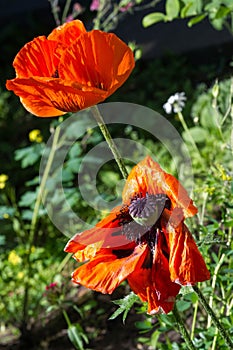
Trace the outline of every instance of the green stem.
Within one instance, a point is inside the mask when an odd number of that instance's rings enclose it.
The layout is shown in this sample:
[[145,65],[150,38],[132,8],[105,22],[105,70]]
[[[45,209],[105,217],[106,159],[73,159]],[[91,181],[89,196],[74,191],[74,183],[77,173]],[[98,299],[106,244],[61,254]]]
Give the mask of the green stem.
[[199,300],[203,307],[207,313],[211,317],[212,321],[215,325],[225,342],[228,346],[230,350],[233,349],[233,344],[228,334],[219,321],[217,317],[213,311],[211,307],[210,307],[201,291],[197,286],[193,286],[194,291],[195,291],[199,298]]
[[66,0],[65,6],[64,9],[62,16],[62,24],[64,23],[67,17],[69,9],[71,4],[71,0]]
[[55,4],[55,2],[51,0],[49,0],[51,6],[51,10],[56,24],[58,26],[61,24],[58,13],[59,13],[58,0]]
[[197,316],[198,306],[199,304],[198,299],[195,303],[194,308],[193,318],[191,331],[191,335],[190,337],[192,341],[194,339],[195,327]]
[[65,319],[67,323],[68,327],[72,326],[71,325],[70,319],[69,318],[67,313],[63,308],[62,312]]
[[53,143],[45,169],[43,174],[38,193],[33,212],[30,229],[28,240],[28,250],[27,255],[26,264],[28,268],[27,279],[25,283],[24,291],[23,312],[23,321],[26,326],[28,314],[27,314],[29,298],[29,294],[30,282],[32,274],[32,266],[30,257],[33,243],[34,242],[34,238],[39,211],[41,203],[42,194],[44,191],[49,172],[52,164],[57,147],[60,131],[60,127],[57,127],[54,133]]
[[[213,304],[213,297],[215,289],[217,278],[218,273],[221,266],[225,258],[226,254],[224,252],[219,260],[219,261],[214,270],[214,274],[213,274],[211,287],[213,292],[210,297],[209,302],[209,307],[212,308]],[[208,314],[207,326],[207,330],[211,325],[211,321],[212,319],[210,314]]]
[[198,148],[192,136],[186,123],[182,113],[181,112],[177,112],[178,117],[183,127],[183,128],[189,137],[189,139],[200,160],[202,161],[202,158]]
[[42,177],[40,185],[39,190],[35,204],[31,223],[31,226],[29,238],[29,242],[33,241],[33,236],[34,234],[38,216],[39,211],[41,203],[42,194],[43,194],[48,176],[54,157],[56,151],[60,133],[60,128],[59,126],[55,129],[54,134],[53,141],[51,149],[46,166]]
[[187,330],[183,321],[177,309],[176,305],[174,305],[173,312],[173,314],[175,318],[178,328],[182,336],[185,341],[187,348],[187,349],[191,350],[195,350],[195,348]]
[[122,158],[116,145],[112,138],[106,125],[103,119],[97,106],[92,106],[91,109],[93,115],[110,149],[114,157],[119,168],[124,179],[127,179],[128,175],[127,169],[126,168],[122,160]]

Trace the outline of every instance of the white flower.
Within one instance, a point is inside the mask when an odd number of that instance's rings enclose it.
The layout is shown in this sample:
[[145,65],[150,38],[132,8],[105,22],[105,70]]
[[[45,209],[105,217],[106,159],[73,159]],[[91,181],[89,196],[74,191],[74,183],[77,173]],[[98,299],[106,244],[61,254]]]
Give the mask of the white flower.
[[171,114],[173,110],[174,114],[175,113],[181,112],[183,108],[185,105],[186,97],[184,92],[179,92],[181,93],[175,93],[174,95],[170,96],[166,103],[163,106],[164,109],[167,114]]

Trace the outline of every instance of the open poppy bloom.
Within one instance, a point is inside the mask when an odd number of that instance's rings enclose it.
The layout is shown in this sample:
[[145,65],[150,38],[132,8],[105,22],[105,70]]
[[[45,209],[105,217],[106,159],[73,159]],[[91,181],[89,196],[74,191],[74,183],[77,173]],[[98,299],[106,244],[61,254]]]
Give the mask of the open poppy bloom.
[[148,302],[148,313],[152,314],[159,312],[167,313],[172,310],[176,296],[180,290],[180,286],[191,285],[209,279],[210,275],[203,259],[187,227],[184,223],[184,219],[197,214],[197,209],[185,190],[176,178],[162,170],[160,166],[148,156],[134,167],[128,177],[122,194],[123,204],[116,208],[93,228],[75,235],[68,243],[64,251],[72,253],[74,258],[81,262],[86,262],[75,270],[72,276],[74,282],[103,293],[112,293],[121,282],[127,279],[131,288],[142,300]]
[[6,86],[8,90],[13,90],[16,95],[20,97],[22,103],[27,110],[36,116],[45,117],[58,116],[68,112],[76,112],[96,104],[103,101],[122,85],[127,79],[135,65],[133,53],[129,47],[114,34],[95,30],[87,32],[82,22],[78,20],[74,20],[58,27],[52,31],[48,37],[40,36],[25,45],[16,56],[13,63],[16,73],[16,78],[7,81]]

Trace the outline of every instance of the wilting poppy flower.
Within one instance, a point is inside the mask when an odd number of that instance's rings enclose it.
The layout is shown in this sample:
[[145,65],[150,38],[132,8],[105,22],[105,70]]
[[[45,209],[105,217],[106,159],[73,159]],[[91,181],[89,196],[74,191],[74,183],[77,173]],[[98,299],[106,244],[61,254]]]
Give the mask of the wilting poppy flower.
[[131,288],[142,300],[148,302],[148,310],[150,314],[161,312],[167,313],[172,310],[176,296],[179,291],[181,285],[193,285],[198,282],[209,279],[210,275],[203,259],[187,227],[184,223],[184,219],[197,214],[197,209],[185,190],[176,178],[162,170],[160,166],[148,156],[133,168],[127,179],[122,196],[123,201],[122,205],[116,208],[93,228],[75,235],[68,243],[64,251],[73,253],[74,258],[81,262],[86,262],[75,270],[72,276],[74,282],[103,293],[112,293],[121,282],[127,279]]
[[48,37],[40,36],[25,45],[16,56],[13,63],[16,73],[16,78],[7,81],[6,87],[20,97],[22,103],[29,112],[41,117],[59,116],[67,112],[76,112],[96,104],[104,100],[122,85],[126,80],[134,67],[134,59],[132,50],[114,34],[95,30],[87,32],[82,22],[78,20],[74,20],[54,29]]

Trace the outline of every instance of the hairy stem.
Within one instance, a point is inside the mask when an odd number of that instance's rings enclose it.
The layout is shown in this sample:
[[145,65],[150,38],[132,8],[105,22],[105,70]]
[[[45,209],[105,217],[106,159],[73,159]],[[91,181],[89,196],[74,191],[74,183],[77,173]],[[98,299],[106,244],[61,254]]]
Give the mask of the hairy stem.
[[175,318],[179,331],[180,332],[182,336],[185,341],[187,348],[187,349],[191,350],[195,350],[195,348],[187,330],[183,321],[177,309],[176,305],[174,305],[173,312],[173,314]]
[[128,173],[121,156],[119,151],[114,141],[111,136],[107,127],[103,119],[97,106],[92,106],[91,109],[93,115],[110,149],[112,153],[124,179],[127,179],[128,175]]
[[203,307],[207,313],[211,317],[212,321],[215,325],[225,342],[228,346],[230,350],[233,349],[233,343],[230,338],[228,334],[219,321],[216,315],[212,309],[209,305],[201,291],[197,286],[193,286],[194,291],[195,291],[199,298],[199,300]]

